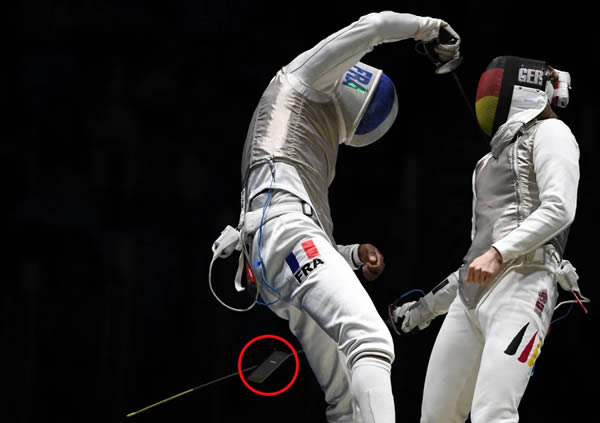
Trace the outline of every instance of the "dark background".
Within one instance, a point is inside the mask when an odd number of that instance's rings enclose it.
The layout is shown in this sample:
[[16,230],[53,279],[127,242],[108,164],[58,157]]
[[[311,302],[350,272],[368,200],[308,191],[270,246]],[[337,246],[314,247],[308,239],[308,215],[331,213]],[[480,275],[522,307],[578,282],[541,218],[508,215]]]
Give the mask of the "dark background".
[[[301,52],[367,12],[389,10],[438,17],[448,21],[461,36],[465,61],[457,72],[472,104],[479,75],[494,56],[509,54],[547,60],[558,69],[570,71],[573,81],[569,108],[557,111],[580,142],[581,170],[578,211],[565,256],[577,267],[583,294],[596,299],[597,173],[600,110],[597,104],[597,32],[590,7],[571,2],[397,2],[202,2],[178,1],[151,3],[139,1],[21,1],[9,16],[8,61],[4,74],[7,105],[3,159],[8,197],[6,251],[0,307],[0,357],[3,371],[2,422],[125,422],[125,414],[169,396],[235,372],[240,351],[253,337],[267,333],[281,336],[300,348],[284,323],[262,306],[243,314],[228,311],[211,296],[207,281],[210,247],[225,226],[238,224],[240,155],[248,123],[258,98],[275,72]],[[469,244],[472,168],[487,150],[451,76],[435,76],[430,62],[415,53],[413,40],[379,46],[363,60],[383,69],[395,82],[401,106],[396,123],[383,140],[365,149],[341,148],[330,198],[338,243],[371,242],[385,254],[387,269],[378,281],[364,284],[383,316],[388,303],[411,288],[429,289],[458,266]],[[592,303],[586,316],[578,306],[551,331],[520,408],[522,421],[583,421],[594,408],[593,384],[597,374],[593,351],[595,307]],[[276,397],[261,397],[247,390],[236,375],[129,419],[133,422],[324,421],[324,399],[302,354],[298,379],[288,391]],[[425,369],[441,317],[426,332],[396,340],[396,358],[392,375],[398,421],[418,422]],[[234,260],[220,260],[215,267],[215,288],[229,303],[240,306],[248,302],[246,295],[233,292]],[[258,362],[273,348],[286,348],[269,339],[252,345],[243,359],[244,368]],[[272,392],[288,384],[294,369],[291,359],[261,389]]]

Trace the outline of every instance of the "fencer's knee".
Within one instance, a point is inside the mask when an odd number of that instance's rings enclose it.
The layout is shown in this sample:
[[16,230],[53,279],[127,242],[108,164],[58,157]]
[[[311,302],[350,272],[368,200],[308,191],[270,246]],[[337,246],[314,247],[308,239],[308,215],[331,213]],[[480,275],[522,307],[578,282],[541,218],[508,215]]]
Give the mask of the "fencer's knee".
[[353,369],[360,365],[364,365],[368,363],[377,365],[380,367],[387,369],[391,369],[391,366],[394,360],[394,355],[393,350],[389,351],[378,349],[380,350],[366,350],[352,356],[348,361],[348,368]]
[[352,371],[361,366],[370,365],[375,366],[386,370],[387,372],[391,371],[392,360],[389,356],[381,355],[361,355],[354,360],[351,367]]
[[356,342],[353,348],[347,353],[348,361],[348,367],[351,368],[360,360],[365,357],[371,357],[387,363],[391,365],[395,358],[393,341],[390,332],[386,329],[386,330],[368,338],[369,339],[361,342]]

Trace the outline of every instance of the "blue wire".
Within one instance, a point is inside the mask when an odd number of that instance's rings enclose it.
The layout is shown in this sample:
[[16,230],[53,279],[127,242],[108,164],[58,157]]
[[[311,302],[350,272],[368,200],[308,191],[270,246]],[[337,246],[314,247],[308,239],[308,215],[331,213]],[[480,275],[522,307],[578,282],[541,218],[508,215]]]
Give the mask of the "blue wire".
[[[554,324],[554,323],[559,321],[567,317],[569,314],[574,304],[572,302],[569,307],[565,313],[561,316],[551,321],[550,325]],[[530,376],[530,377],[534,375],[535,367],[536,364],[534,362]]]
[[277,299],[269,303],[265,303],[261,301],[257,300],[257,304],[265,306],[271,305],[278,301],[280,297],[280,292],[275,288],[268,283],[265,272],[265,264],[261,254],[262,236],[262,232],[266,211],[270,203],[272,196],[272,188],[274,180],[274,174],[268,191],[267,199],[264,205],[259,228],[258,241],[258,252],[259,260],[253,263],[254,267],[261,266],[261,273],[262,279],[266,286],[276,293]]
[[551,321],[551,325],[558,321],[559,321],[567,317],[569,314],[574,304],[572,303],[571,303],[567,311],[562,316],[558,317],[555,319]]
[[400,296],[400,298],[403,298],[408,295],[412,293],[417,292],[421,294],[423,296],[425,295],[424,291],[423,291],[419,289],[412,289],[405,293]]

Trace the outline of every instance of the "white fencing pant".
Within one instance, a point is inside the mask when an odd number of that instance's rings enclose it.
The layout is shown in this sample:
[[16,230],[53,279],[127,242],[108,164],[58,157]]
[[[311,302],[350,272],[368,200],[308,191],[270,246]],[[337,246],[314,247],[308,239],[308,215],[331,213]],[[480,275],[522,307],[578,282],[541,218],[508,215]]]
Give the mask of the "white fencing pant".
[[519,422],[518,406],[527,386],[534,363],[539,354],[548,330],[558,294],[554,276],[557,261],[552,257],[553,247],[548,246],[539,248],[521,259],[504,272],[489,295],[473,310],[467,310],[459,296],[453,302],[443,323],[434,345],[428,366],[425,383],[420,423],[465,423],[470,411],[472,423],[498,423]]
[[[352,394],[351,367],[363,357],[377,356],[390,363],[394,360],[393,342],[389,331],[354,271],[332,245],[327,236],[313,220],[301,213],[289,213],[271,219],[263,225],[261,255],[265,265],[267,282],[272,288],[266,287],[259,268],[253,268],[260,287],[261,297],[279,317],[289,320],[289,327],[300,343],[329,405],[326,414],[328,422],[361,422],[357,409],[356,397]],[[388,371],[389,396],[385,397],[383,407],[392,412],[391,418],[365,421],[384,422],[394,422],[393,403]],[[258,230],[252,239],[251,258],[253,263],[258,262]]]

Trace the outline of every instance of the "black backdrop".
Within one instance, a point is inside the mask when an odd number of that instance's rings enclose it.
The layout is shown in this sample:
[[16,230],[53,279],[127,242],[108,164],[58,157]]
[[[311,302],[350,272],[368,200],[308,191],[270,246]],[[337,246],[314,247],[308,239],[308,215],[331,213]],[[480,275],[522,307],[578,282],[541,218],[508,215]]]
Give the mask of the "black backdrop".
[[[225,310],[211,295],[206,282],[212,242],[226,225],[238,223],[240,154],[248,122],[262,90],[279,67],[332,32],[371,11],[392,10],[444,18],[462,35],[465,62],[457,72],[472,103],[479,74],[494,56],[508,54],[544,59],[572,74],[571,106],[559,112],[577,137],[582,152],[578,215],[572,228],[567,255],[579,271],[583,293],[595,299],[598,177],[595,171],[599,138],[595,30],[590,8],[576,2],[547,3],[421,2],[296,2],[292,3],[176,1],[160,4],[139,1],[111,2],[22,1],[9,18],[9,61],[4,74],[7,105],[3,158],[9,202],[1,303],[2,420],[9,422],[125,422],[125,414],[181,391],[236,372],[238,356],[246,343],[260,334],[275,334],[299,347],[284,323],[259,305],[245,315]],[[409,288],[429,289],[458,266],[470,240],[470,176],[476,160],[487,150],[451,76],[434,76],[430,62],[414,53],[414,42],[410,41],[380,46],[364,60],[381,68],[395,81],[401,105],[398,121],[383,140],[366,149],[341,148],[330,198],[339,243],[372,242],[385,254],[387,269],[378,281],[364,284],[383,316],[387,304]],[[592,345],[595,309],[593,303],[587,316],[578,308],[552,328],[521,406],[522,421],[581,421],[594,407],[591,387],[597,373]],[[129,419],[142,422],[323,421],[324,400],[302,354],[298,379],[287,392],[271,398],[250,393],[236,375]],[[418,421],[422,386],[429,353],[442,318],[421,334],[397,340],[393,379],[398,421]],[[215,266],[215,284],[219,293],[232,304],[242,305],[249,299],[233,291],[231,280],[237,263],[228,259]],[[253,365],[279,343],[269,340],[254,344],[243,358],[243,366]],[[273,392],[291,380],[295,365],[290,359],[262,389]]]

